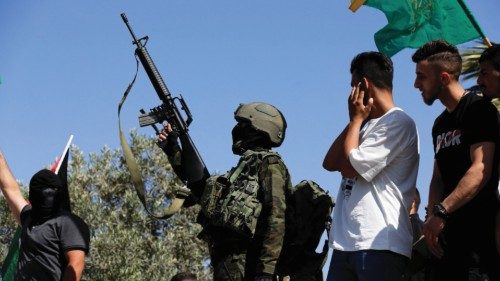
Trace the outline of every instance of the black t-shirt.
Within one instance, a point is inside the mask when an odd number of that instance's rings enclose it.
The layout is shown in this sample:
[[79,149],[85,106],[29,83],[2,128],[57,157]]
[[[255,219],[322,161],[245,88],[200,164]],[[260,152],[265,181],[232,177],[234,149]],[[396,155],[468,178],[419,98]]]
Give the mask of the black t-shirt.
[[[470,149],[472,145],[481,142],[494,142],[496,145],[494,163],[497,163],[499,154],[498,113],[494,105],[489,101],[471,93],[464,96],[459,103],[453,112],[444,111],[435,121],[432,131],[435,157],[441,176],[444,187],[443,199],[452,192],[470,167],[472,163],[470,155]],[[485,185],[477,195],[458,212],[478,212],[485,211],[493,205],[497,204],[495,194],[496,189],[498,185],[498,170],[493,168],[491,177]]]
[[21,222],[22,228],[20,252],[19,257],[15,280],[42,280],[46,281],[51,280],[57,281],[61,280],[67,263],[64,252],[70,250],[80,249],[88,253],[90,236],[88,227],[84,221],[79,217],[68,212],[61,212],[57,216],[46,221],[38,225],[32,225],[32,211],[31,206],[26,206],[21,213]]

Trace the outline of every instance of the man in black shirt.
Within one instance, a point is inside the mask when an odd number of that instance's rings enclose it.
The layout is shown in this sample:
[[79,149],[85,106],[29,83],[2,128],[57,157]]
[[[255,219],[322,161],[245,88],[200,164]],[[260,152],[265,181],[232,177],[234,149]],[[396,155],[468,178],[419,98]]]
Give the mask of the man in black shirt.
[[497,126],[498,114],[496,109],[489,101],[465,91],[459,82],[462,60],[456,47],[442,40],[426,43],[416,51],[412,58],[416,65],[415,87],[420,90],[425,103],[431,105],[437,98],[446,108],[436,119],[432,131],[435,156],[433,175],[430,184],[428,206],[428,217],[424,225],[424,235],[429,248],[437,260],[432,263],[431,280],[467,280],[472,254],[477,253],[481,267],[489,276],[490,280],[500,280],[498,254],[495,249],[495,214],[499,204],[495,195],[495,191],[498,185],[498,173],[496,166],[498,155],[495,148],[498,144],[498,133]]
[[[479,59],[479,63],[480,69],[479,74],[477,80],[477,84],[479,85],[484,96],[489,99],[494,98],[500,98],[500,44],[495,44],[484,51]],[[496,244],[497,250],[500,254],[500,210],[497,211],[496,228]],[[497,196],[500,198],[500,190],[498,190]],[[499,130],[500,128],[500,118],[499,120]],[[500,163],[498,166],[500,172]]]
[[61,209],[61,190],[63,186],[58,176],[49,170],[42,170],[35,174],[30,181],[29,196],[30,205],[22,195],[19,186],[11,172],[2,153],[0,151],[0,188],[16,220],[22,227],[20,252],[15,280],[41,280],[45,281],[52,280],[56,281],[63,280],[80,280],[83,271],[85,255],[88,251],[90,238],[88,226],[79,217]]

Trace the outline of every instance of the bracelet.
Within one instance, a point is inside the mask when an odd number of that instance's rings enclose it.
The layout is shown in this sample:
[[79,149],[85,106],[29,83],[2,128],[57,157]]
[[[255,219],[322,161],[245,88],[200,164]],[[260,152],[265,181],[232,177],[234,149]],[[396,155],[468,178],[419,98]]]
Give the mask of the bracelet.
[[442,204],[440,202],[439,204],[435,204],[432,211],[434,216],[440,217],[441,218],[445,220],[446,220],[449,218],[449,214]]

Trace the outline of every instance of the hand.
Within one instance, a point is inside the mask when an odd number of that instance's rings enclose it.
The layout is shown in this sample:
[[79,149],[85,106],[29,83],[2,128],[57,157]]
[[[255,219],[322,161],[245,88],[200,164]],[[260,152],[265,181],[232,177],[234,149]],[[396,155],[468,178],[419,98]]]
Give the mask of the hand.
[[443,256],[444,252],[439,242],[439,236],[443,229],[445,224],[445,220],[439,217],[432,215],[430,215],[428,219],[424,222],[423,233],[425,237],[428,247],[432,254],[438,258],[440,258]]
[[164,123],[163,126],[164,128],[157,137],[157,143],[159,144],[163,142],[168,139],[169,134],[172,132],[172,128],[170,124],[168,123]]
[[[348,102],[349,116],[351,121],[363,121],[367,119],[371,111],[373,104],[373,98],[369,98],[366,105],[364,103],[365,91],[361,89],[361,82],[356,85],[352,87],[351,93],[349,97]],[[364,80],[363,83],[367,83]]]
[[172,156],[175,152],[175,151],[179,149],[178,140],[178,134],[174,131],[169,123],[163,123],[164,129],[158,134],[157,139],[157,144],[167,155]]

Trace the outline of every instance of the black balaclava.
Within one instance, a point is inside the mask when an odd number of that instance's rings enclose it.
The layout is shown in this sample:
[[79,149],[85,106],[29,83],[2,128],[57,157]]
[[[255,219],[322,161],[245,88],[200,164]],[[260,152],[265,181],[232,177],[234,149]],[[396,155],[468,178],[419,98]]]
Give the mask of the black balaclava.
[[268,136],[264,133],[257,130],[248,122],[238,122],[235,126],[232,131],[232,141],[233,139],[232,149],[233,153],[237,155],[242,155],[246,150],[251,149],[256,149],[260,148],[265,149],[270,149],[270,142]]
[[60,197],[62,185],[60,178],[54,173],[46,169],[43,169],[38,172],[31,178],[29,186],[29,200],[32,206],[32,213],[35,222],[42,222],[51,218],[59,211],[61,201]]

